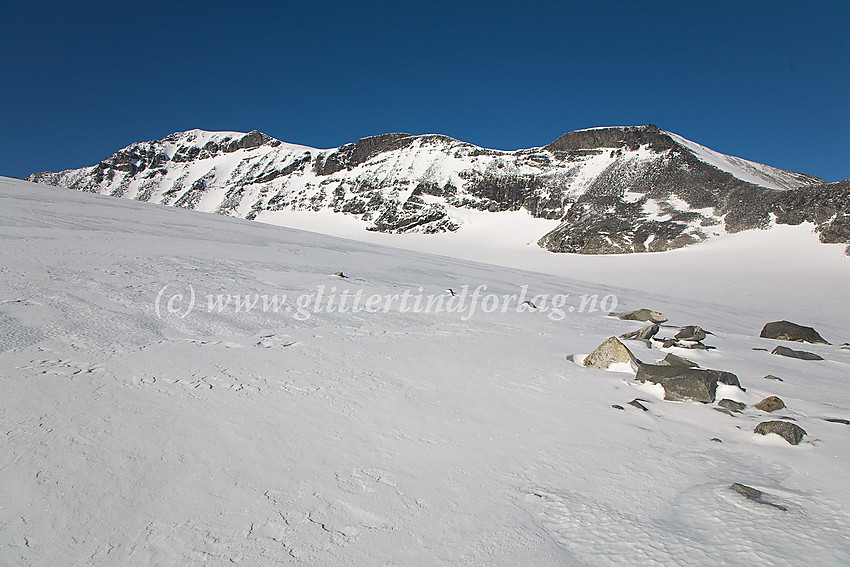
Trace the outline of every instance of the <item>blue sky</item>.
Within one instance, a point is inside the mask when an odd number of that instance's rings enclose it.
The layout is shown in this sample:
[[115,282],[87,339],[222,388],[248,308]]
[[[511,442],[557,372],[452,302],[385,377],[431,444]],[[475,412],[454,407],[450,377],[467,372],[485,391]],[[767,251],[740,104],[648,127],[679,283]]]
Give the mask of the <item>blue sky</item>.
[[367,135],[392,131],[439,132],[486,147],[508,149],[544,145],[566,131],[592,126],[654,124],[722,152],[833,180],[850,178],[850,2],[547,2],[525,3],[443,2],[208,2],[77,3],[21,2],[4,4],[0,21],[0,76],[2,80],[0,175],[23,176],[33,172],[91,165],[132,142],[160,138],[172,132],[194,128],[245,131],[257,129],[284,141],[331,148]]

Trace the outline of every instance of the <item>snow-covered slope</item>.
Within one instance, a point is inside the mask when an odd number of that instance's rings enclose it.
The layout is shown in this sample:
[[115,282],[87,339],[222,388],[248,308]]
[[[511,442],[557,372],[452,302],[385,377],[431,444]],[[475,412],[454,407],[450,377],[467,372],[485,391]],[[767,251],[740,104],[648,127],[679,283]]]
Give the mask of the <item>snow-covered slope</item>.
[[846,194],[836,200],[834,191],[823,189],[822,180],[723,155],[650,125],[639,127],[599,128],[568,133],[545,147],[509,152],[485,149],[441,135],[384,134],[332,149],[321,150],[284,143],[257,132],[248,133],[191,131],[176,133],[161,140],[130,145],[94,166],[61,172],[32,174],[30,180],[86,191],[253,219],[286,218],[278,212],[329,211],[357,220],[361,231],[396,233],[435,233],[465,231],[464,218],[473,212],[524,212],[536,219],[558,221],[533,236],[543,247],[554,252],[609,253],[657,251],[685,246],[731,232],[769,226],[801,193],[810,204],[796,212],[823,232],[836,214],[845,220],[848,210]]
[[689,149],[700,160],[732,175],[739,180],[773,189],[780,190],[796,189],[812,183],[812,177],[805,175],[788,171],[717,152],[673,133],[666,132],[674,141]]
[[[846,564],[850,561],[849,427],[823,418],[850,418],[850,351],[844,350],[850,306],[845,300],[850,271],[840,247],[820,245],[805,225],[777,228],[784,257],[756,281],[762,254],[769,263],[776,241],[742,233],[665,254],[584,257],[541,253],[534,271],[423,254],[236,219],[0,179],[0,560],[3,565],[598,565],[618,563],[679,565]],[[720,385],[717,394],[751,404],[735,417],[715,411],[715,404],[663,401],[656,387],[638,384],[631,373],[587,369],[575,363],[606,339],[640,327],[589,308],[593,294],[620,310],[647,307],[664,312],[672,326],[698,324],[711,331],[706,352],[628,341],[628,346],[646,363],[676,352],[706,367],[735,372],[747,391]],[[786,345],[822,354],[824,361],[806,361],[769,354],[781,342],[757,337],[764,322],[786,318],[814,327],[834,345]],[[540,308],[561,295],[560,310],[484,309],[485,300],[470,314],[471,294],[485,284],[482,294],[520,295],[523,285]],[[807,432],[800,446],[752,432],[757,422],[787,417]],[[416,294],[461,297],[467,285],[465,310],[413,310]],[[356,295],[398,296],[385,308],[355,311],[338,306],[346,290],[350,307]],[[244,296],[288,296],[280,309],[245,308]],[[759,489],[776,507],[753,501],[728,488],[734,481]],[[769,415],[750,406],[768,395],[781,396],[788,408]],[[217,296],[241,297],[218,310]],[[670,336],[679,329],[664,325],[658,335]],[[627,404],[640,397],[648,412]]]

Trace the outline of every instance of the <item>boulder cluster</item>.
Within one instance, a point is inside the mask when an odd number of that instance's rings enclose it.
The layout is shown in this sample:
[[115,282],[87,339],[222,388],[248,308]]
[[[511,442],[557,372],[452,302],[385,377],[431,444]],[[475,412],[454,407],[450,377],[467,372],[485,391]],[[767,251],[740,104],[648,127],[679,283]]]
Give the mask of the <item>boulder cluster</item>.
[[[664,392],[664,400],[683,402],[716,403],[718,384],[729,385],[745,391],[736,375],[728,371],[700,367],[697,363],[668,352],[663,359],[650,363],[639,360],[623,342],[631,340],[641,341],[651,348],[653,341],[660,343],[662,348],[674,347],[706,350],[716,348],[705,345],[703,341],[712,333],[697,325],[680,326],[673,338],[656,338],[668,319],[659,312],[648,309],[640,309],[634,311],[609,314],[621,320],[648,322],[649,326],[615,337],[610,337],[583,359],[582,364],[588,368],[626,372],[635,371],[634,381],[660,385]],[[829,345],[814,329],[786,321],[777,321],[766,324],[760,334],[761,338]],[[804,429],[794,423],[792,417],[786,417],[761,422],[752,430],[759,435],[776,434],[792,445],[798,445],[807,433]],[[747,410],[747,404],[726,397],[717,402],[716,410],[734,416]],[[753,406],[757,412],[772,413],[786,408],[785,402],[777,396],[769,396]],[[779,345],[771,353],[811,361],[824,360],[822,356],[809,352],[795,350]],[[649,411],[641,402],[646,400],[635,399],[627,404],[645,411]],[[765,379],[783,381],[778,377],[768,374]],[[614,403],[613,408],[624,410],[623,406]],[[831,417],[828,421],[844,422]]]

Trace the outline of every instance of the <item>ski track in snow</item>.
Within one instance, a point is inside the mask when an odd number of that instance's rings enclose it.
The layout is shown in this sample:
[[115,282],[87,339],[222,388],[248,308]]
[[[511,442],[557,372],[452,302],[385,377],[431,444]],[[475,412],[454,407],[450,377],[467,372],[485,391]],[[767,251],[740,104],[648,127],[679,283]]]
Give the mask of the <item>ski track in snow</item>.
[[[658,279],[677,293],[655,284],[631,287],[627,258],[597,258],[598,275],[624,274],[597,284],[591,264],[573,278],[404,251],[255,223],[0,179],[0,384],[0,563],[7,565],[603,565],[617,563],[644,565],[850,564],[849,427],[821,419],[849,416],[850,352],[836,346],[847,340],[848,304],[831,304],[807,289],[845,277],[814,248],[788,248],[789,262],[776,268],[796,292],[787,303],[836,345],[789,345],[820,353],[825,362],[800,361],[753,350],[778,344],[756,336],[767,317],[783,319],[783,306],[738,284],[693,302],[683,290],[680,259],[696,257],[713,270],[747,264],[721,248],[720,262],[703,248],[647,257],[655,267],[670,263]],[[565,358],[588,353],[605,339],[642,326],[592,313],[573,313],[557,322],[538,312],[477,313],[466,322],[457,314],[319,312],[302,322],[284,313],[206,312],[201,304],[187,317],[155,315],[155,297],[167,283],[174,292],[219,293],[312,293],[320,285],[389,295],[421,287],[429,294],[485,283],[493,293],[516,293],[520,284],[537,293],[616,293],[622,308],[650,307],[666,313],[672,325],[699,324],[712,331],[710,352],[628,345],[642,361],[654,361],[673,351],[706,367],[734,371],[748,391],[722,386],[717,393],[752,405],[768,395],[779,395],[789,407],[777,413],[792,418],[809,433],[799,447],[751,433],[756,423],[773,417],[750,408],[733,418],[702,404],[665,402],[626,373],[590,371]],[[757,487],[789,511],[757,504],[728,489],[734,481]],[[806,261],[827,275],[819,281],[793,267]],[[650,411],[611,409],[639,396]]]

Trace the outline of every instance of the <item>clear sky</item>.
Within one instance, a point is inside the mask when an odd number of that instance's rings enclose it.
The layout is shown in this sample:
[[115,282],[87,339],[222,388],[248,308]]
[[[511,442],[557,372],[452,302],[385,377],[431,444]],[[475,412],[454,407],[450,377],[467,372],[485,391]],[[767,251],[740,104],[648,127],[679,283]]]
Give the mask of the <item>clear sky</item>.
[[308,2],[43,2],[6,2],[0,13],[0,126],[0,175],[17,176],[94,164],[133,141],[158,139],[174,131],[193,129],[249,131],[255,128],[284,141],[330,148],[369,135],[393,131],[445,134],[489,148],[512,149],[544,145],[566,131],[593,126],[655,124],[716,150],[835,181],[850,177],[850,1],[621,2]]

